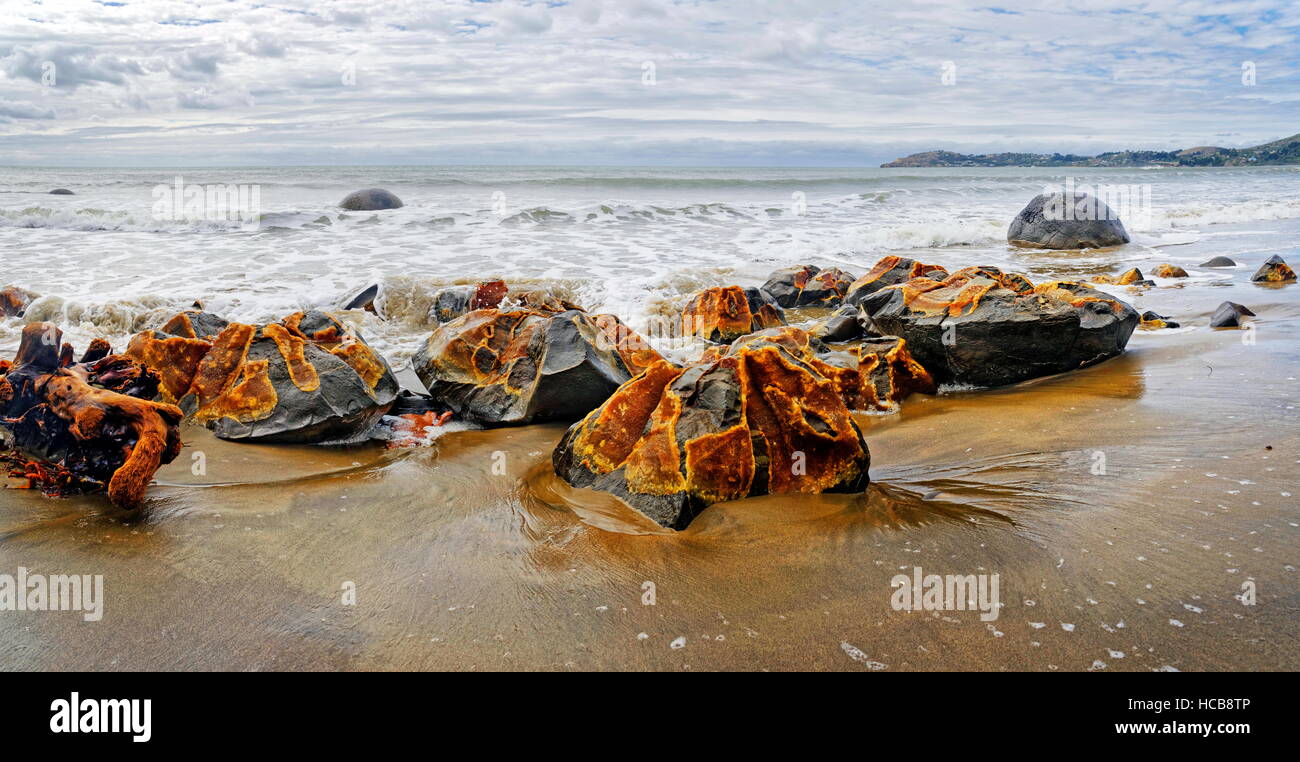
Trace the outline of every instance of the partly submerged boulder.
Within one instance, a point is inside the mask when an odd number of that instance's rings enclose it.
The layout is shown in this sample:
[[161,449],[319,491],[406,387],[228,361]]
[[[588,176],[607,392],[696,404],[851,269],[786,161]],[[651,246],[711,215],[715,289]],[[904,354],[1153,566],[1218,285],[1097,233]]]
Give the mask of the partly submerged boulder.
[[1007,241],[1014,245],[1036,248],[1061,249],[1077,249],[1110,247],[1128,243],[1130,238],[1117,214],[1103,201],[1087,193],[1057,191],[1036,196],[1013,220],[1008,230]]
[[1262,283],[1277,283],[1292,282],[1297,280],[1297,276],[1294,270],[1278,255],[1274,255],[1267,260],[1256,272],[1251,278],[1251,282]]
[[885,287],[905,282],[918,277],[926,277],[937,279],[947,277],[948,271],[940,266],[921,263],[909,258],[890,255],[881,259],[865,274],[850,285],[845,300],[848,304],[856,306],[867,296]]
[[1166,278],[1184,278],[1189,277],[1187,272],[1181,267],[1176,265],[1165,263],[1157,266],[1152,272],[1155,277]]
[[758,288],[750,287],[728,286],[710,288],[698,293],[688,302],[681,315],[681,333],[686,336],[696,336],[718,343],[729,343],[740,336],[762,329],[786,324],[783,310],[770,295]]
[[1216,256],[1201,264],[1200,267],[1209,268],[1220,268],[1233,267],[1238,266],[1236,262],[1230,258],[1225,256]]
[[1241,316],[1255,316],[1255,313],[1245,306],[1225,300],[1218,307],[1211,318],[1210,324],[1211,328],[1235,328],[1241,326]]
[[74,192],[68,189],[60,188],[49,191],[49,195],[75,195]]
[[351,193],[340,202],[340,207],[349,211],[366,211],[383,210],[399,208],[404,206],[403,202],[394,194],[386,190],[377,188],[369,188]]
[[221,320],[207,313],[182,313],[168,322],[162,331],[146,331],[133,337],[127,354],[154,369],[161,378],[160,397],[175,400],[193,421],[205,424],[223,439],[264,442],[320,443],[353,439],[365,433],[392,405],[400,388],[386,361],[357,335],[330,314],[314,310],[292,314],[280,322],[261,326],[228,323],[214,336],[209,333]]
[[958,271],[942,281],[920,278],[879,291],[862,302],[862,312],[879,334],[903,337],[914,358],[939,381],[988,386],[1007,384],[1086,366],[1120,354],[1140,320],[1133,307],[1085,285],[1069,282],[1054,282],[1034,286],[1022,275],[1003,273],[995,267],[970,267]]
[[1170,319],[1170,317],[1161,315],[1149,310],[1140,314],[1140,323],[1139,327],[1146,330],[1156,330],[1170,328],[1178,328],[1180,324]]
[[600,320],[576,309],[554,314],[525,309],[512,310],[478,309],[436,328],[412,358],[414,370],[433,397],[464,417],[490,425],[519,424],[537,421],[578,419],[605,401],[612,392],[632,377],[653,350],[610,315]]
[[820,307],[836,307],[841,304],[854,277],[837,268],[822,269],[814,265],[800,265],[773,272],[761,288],[781,307],[788,308],[811,306]]
[[571,485],[611,492],[664,527],[682,529],[709,504],[757,495],[862,491],[868,483],[869,451],[834,381],[775,342],[739,348],[714,362],[696,364],[683,369],[659,362],[619,388],[606,402],[568,430],[551,456],[555,472]]
[[1154,282],[1146,278],[1138,268],[1131,268],[1118,276],[1098,275],[1092,277],[1092,282],[1113,285],[1125,285],[1141,287],[1146,286],[1153,286]]
[[78,364],[70,363],[71,345],[62,344],[62,333],[50,323],[34,323],[24,326],[20,348],[13,363],[0,362],[0,423],[19,452],[3,453],[11,475],[22,477],[51,495],[105,490],[113,504],[126,509],[138,507],[157,468],[175,459],[182,447],[178,426],[183,413],[175,406],[151,401],[159,381],[149,370],[121,355],[112,355],[107,343],[96,339]]

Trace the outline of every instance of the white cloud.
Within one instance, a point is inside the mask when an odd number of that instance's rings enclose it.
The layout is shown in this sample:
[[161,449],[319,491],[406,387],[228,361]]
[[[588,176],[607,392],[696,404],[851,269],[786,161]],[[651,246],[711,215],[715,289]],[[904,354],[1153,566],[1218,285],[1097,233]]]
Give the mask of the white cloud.
[[[1298,6],[1261,0],[1118,0],[1017,2],[1013,9],[934,0],[881,4],[842,0],[572,0],[564,4],[539,0],[394,0],[387,2],[128,0],[121,6],[0,0],[0,102],[34,117],[0,111],[0,140],[15,154],[61,159],[84,138],[114,136],[81,155],[90,163],[263,161],[300,163],[388,161],[619,163],[865,163],[919,150],[1056,150],[1080,153],[1212,143],[1227,132],[1234,146],[1259,142],[1299,131]],[[188,128],[199,111],[224,128],[199,142]],[[1256,64],[1257,85],[1242,84],[1242,61]],[[940,74],[948,60],[955,64],[956,84],[945,87]],[[655,83],[643,84],[644,63],[654,63]],[[49,63],[57,74],[54,86],[42,79]]]

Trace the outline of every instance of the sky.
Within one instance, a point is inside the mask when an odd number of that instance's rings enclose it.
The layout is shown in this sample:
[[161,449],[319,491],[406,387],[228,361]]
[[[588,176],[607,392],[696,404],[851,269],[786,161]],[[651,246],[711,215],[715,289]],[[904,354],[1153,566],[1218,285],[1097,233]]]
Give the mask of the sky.
[[482,164],[699,166],[869,166],[924,150],[1098,153],[1105,150],[1254,145],[1300,132],[1300,3],[1285,1],[1055,1],[993,5],[979,2],[876,0],[352,0],[301,2],[146,0],[0,0],[0,166],[194,166]]

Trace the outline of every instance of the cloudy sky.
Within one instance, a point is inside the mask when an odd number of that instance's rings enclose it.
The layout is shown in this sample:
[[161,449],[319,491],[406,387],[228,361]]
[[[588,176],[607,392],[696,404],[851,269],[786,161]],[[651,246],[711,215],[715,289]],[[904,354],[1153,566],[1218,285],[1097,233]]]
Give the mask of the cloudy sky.
[[294,0],[0,0],[0,165],[177,166],[303,164],[870,165],[920,150],[1097,152],[1114,149],[1252,145],[1300,132],[1300,4],[1291,1],[1055,0],[1002,6],[944,0],[352,0],[301,2]]

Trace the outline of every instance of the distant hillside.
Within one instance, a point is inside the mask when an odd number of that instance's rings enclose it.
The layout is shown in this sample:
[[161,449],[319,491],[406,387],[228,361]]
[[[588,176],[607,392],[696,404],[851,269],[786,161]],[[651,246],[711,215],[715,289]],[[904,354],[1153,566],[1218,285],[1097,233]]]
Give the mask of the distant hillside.
[[970,155],[946,151],[931,151],[918,153],[881,165],[886,168],[897,167],[1002,167],[1067,166],[1090,167],[1175,166],[1247,166],[1300,164],[1300,134],[1254,147],[1235,149],[1210,146],[1199,146],[1176,151],[1127,151],[1103,153],[1094,157],[1055,153],[1051,154],[1009,153]]

